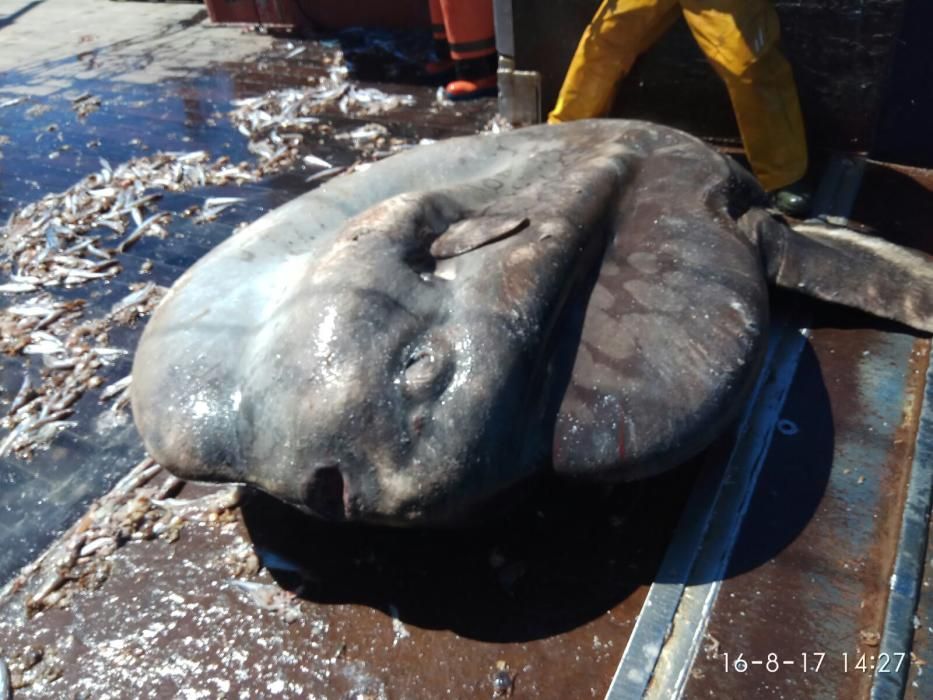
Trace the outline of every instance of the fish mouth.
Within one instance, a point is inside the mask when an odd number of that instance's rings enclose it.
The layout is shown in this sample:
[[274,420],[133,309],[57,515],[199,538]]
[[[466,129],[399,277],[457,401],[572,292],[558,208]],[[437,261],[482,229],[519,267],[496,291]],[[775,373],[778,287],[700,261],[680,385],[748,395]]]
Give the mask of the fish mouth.
[[352,519],[354,510],[346,480],[340,466],[336,464],[325,464],[312,469],[302,489],[301,506],[322,519],[332,521],[343,521]]

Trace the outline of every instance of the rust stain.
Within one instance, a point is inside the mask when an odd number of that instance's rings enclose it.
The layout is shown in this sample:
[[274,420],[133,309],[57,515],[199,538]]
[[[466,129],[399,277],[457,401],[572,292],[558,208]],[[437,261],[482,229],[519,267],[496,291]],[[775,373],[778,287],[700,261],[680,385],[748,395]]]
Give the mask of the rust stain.
[[[873,544],[864,557],[865,562],[872,562],[872,566],[866,568],[871,577],[867,580],[859,618],[860,637],[857,653],[872,655],[877,647],[876,635],[883,631],[890,581],[898,548],[903,512],[923,402],[927,369],[930,361],[931,340],[920,338],[915,341],[907,363],[907,378],[903,399],[902,417],[894,432],[894,436],[888,456],[881,468],[882,491],[875,517],[876,527],[872,538]],[[858,692],[867,696],[871,686],[871,675],[860,677]]]
[[[776,436],[728,575],[721,590],[708,629],[709,635],[693,667],[685,698],[754,694],[758,697],[866,697],[873,675],[853,669],[860,653],[872,654],[872,643],[883,624],[888,584],[897,540],[930,345],[929,341],[865,330],[826,327],[812,333],[812,356],[802,364],[783,415],[800,427],[798,435]],[[772,655],[782,663],[781,671],[772,673],[757,665],[744,674],[725,671],[726,656],[765,661]],[[814,673],[812,666],[817,654],[825,654],[822,669]],[[812,669],[806,674],[800,667],[806,652]],[[825,386],[825,399],[820,399],[819,384]],[[879,454],[877,467],[867,461]]]

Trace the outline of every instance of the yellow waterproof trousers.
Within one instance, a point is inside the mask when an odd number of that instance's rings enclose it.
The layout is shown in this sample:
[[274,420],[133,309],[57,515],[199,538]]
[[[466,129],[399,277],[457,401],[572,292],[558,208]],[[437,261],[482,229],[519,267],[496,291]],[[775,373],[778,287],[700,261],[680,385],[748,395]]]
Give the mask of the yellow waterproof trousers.
[[755,175],[767,191],[781,188],[801,178],[807,170],[807,148],[799,101],[791,68],[777,46],[780,33],[777,14],[767,0],[604,0],[582,37],[573,58],[555,107],[548,119],[550,124],[606,115],[612,103],[617,83],[627,73],[638,56],[644,52],[669,28],[682,12],[695,39],[727,87],[746,152]]

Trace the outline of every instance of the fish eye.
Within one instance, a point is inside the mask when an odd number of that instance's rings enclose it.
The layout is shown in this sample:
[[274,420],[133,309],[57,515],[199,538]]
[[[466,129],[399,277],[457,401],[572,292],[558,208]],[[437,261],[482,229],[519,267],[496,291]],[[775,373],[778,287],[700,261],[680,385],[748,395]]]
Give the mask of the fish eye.
[[402,387],[405,394],[409,398],[421,400],[429,398],[440,393],[446,384],[450,373],[450,356],[443,344],[431,343],[418,345],[408,354],[403,367]]

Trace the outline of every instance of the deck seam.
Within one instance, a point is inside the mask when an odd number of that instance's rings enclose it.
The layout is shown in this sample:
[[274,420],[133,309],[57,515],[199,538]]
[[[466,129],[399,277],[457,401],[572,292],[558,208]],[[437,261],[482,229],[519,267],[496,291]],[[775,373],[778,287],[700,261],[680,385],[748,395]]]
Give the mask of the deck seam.
[[880,663],[876,668],[870,695],[871,700],[891,700],[903,698],[906,689],[914,631],[914,618],[917,608],[925,564],[930,511],[933,498],[933,360],[926,371],[923,404],[919,421],[896,556],[889,586],[889,594],[879,654],[885,654],[894,661],[896,654],[905,654],[893,672],[882,672]]

